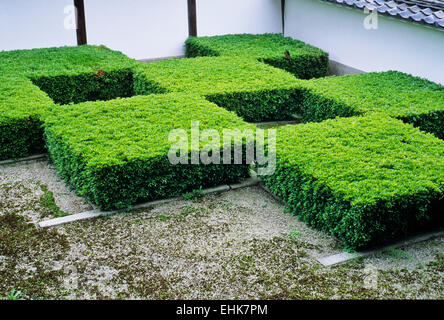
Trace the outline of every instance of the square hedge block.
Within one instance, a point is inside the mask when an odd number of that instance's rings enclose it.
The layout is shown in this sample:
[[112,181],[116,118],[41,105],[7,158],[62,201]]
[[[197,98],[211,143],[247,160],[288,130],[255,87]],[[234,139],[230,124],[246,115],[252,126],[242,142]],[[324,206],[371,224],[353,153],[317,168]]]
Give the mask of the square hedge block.
[[260,35],[246,34],[233,34],[228,35],[205,37],[190,37],[186,42],[186,57],[211,56],[217,56],[240,57],[252,58],[268,64],[285,70],[293,74],[298,78],[305,79],[327,76],[329,69],[329,58],[327,53],[317,48],[304,43],[304,42],[277,34],[264,34]]
[[258,62],[250,59],[226,57],[213,58],[209,57],[202,57],[189,59],[172,59],[140,66],[135,74],[135,94],[144,94],[174,92],[192,93],[200,95],[222,107],[235,112],[247,121],[256,122],[285,119],[289,117],[300,103],[298,92],[295,87],[295,80],[292,75],[284,71]]
[[[221,163],[202,164],[171,164],[169,160],[170,149],[174,142],[169,141],[169,134],[176,129],[184,129],[189,141],[186,147],[186,157],[190,158],[193,150],[201,151],[205,144],[193,145],[190,139],[191,121],[199,121],[200,130],[213,129],[222,135],[224,129],[239,129],[240,133],[246,129],[253,129],[254,126],[246,123],[239,117],[195,95],[174,93],[173,94],[142,96],[114,100],[103,102],[88,102],[70,106],[55,106],[45,117],[45,136],[51,157],[61,176],[77,189],[78,194],[86,197],[105,210],[125,208],[140,201],[147,201],[176,196],[200,187],[207,187],[236,182],[249,175],[249,167],[247,163],[230,165]],[[215,142],[218,150],[222,150],[222,139]]]
[[0,52],[0,160],[27,156],[33,153],[42,152],[44,148],[41,117],[49,107],[57,103],[75,103],[88,100],[104,100],[133,95],[133,85],[132,68],[138,63],[119,52],[112,51],[104,47],[88,46],[64,47]]
[[431,226],[436,227],[444,224],[444,142],[431,134],[422,132],[413,126],[383,115],[375,114],[370,116],[345,118],[280,128],[277,134],[277,164],[275,174],[271,176],[263,176],[266,186],[276,195],[286,201],[290,212],[308,224],[333,235],[343,241],[349,248],[356,249],[381,244],[396,238]]
[[419,127],[425,131],[433,133],[439,138],[444,139],[444,86],[432,82],[421,78],[394,71],[371,73],[338,77],[334,76],[306,81],[296,80],[302,91],[302,114],[304,122],[321,121],[339,116],[363,115],[381,112]]

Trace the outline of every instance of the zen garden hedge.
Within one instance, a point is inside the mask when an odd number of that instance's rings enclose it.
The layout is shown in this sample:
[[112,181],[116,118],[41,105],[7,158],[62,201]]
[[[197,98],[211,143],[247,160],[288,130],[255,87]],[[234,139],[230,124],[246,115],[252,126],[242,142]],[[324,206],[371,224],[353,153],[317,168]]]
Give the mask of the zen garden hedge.
[[[199,121],[200,130],[253,129],[251,122],[288,119],[296,112],[306,124],[277,128],[276,170],[273,175],[262,177],[266,186],[285,201],[290,212],[308,224],[333,235],[354,249],[376,245],[431,226],[444,225],[442,210],[444,199],[444,127],[444,87],[429,81],[394,71],[337,77],[328,75],[328,54],[301,42],[277,35],[228,35],[188,39],[186,45],[187,59],[173,59],[144,65],[106,47],[84,46],[0,52],[0,160],[23,157],[47,150],[59,173],[78,193],[105,209],[125,208],[138,202],[176,196],[195,189],[240,181],[249,176],[249,165],[200,164],[196,165],[172,165],[168,159],[171,143],[168,138],[173,129],[183,129],[190,136],[192,122]],[[186,145],[187,158],[205,145]]]

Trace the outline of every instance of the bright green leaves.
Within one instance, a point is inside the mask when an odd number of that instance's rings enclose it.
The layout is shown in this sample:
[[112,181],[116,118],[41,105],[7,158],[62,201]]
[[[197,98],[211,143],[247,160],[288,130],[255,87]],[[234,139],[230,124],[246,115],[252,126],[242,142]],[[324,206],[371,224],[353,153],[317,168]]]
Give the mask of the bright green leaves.
[[426,131],[433,133],[440,138],[444,138],[444,87],[424,79],[393,71],[378,73],[372,73],[339,77],[330,77],[305,81],[297,80],[298,85],[303,92],[303,116],[305,122],[316,121],[321,121],[339,116],[346,116],[375,113],[384,113],[388,116],[394,117],[415,125]]
[[42,133],[42,117],[54,103],[68,103],[88,100],[109,99],[121,96],[129,96],[133,94],[132,69],[138,63],[119,52],[112,51],[104,47],[86,46],[68,47],[0,52],[0,160],[27,156],[35,152],[41,152],[44,148]]
[[319,49],[306,44],[300,41],[285,37],[279,34],[265,34],[261,35],[243,34],[237,34],[233,35],[229,35],[206,37],[190,37],[186,42],[186,57],[213,56],[225,56],[235,58],[241,57],[248,58],[264,62],[277,68],[283,69],[302,79],[309,79],[315,77],[320,77],[328,75],[329,63],[328,54]]
[[289,117],[299,103],[299,96],[293,76],[286,72],[258,62],[253,59],[225,57],[210,58],[206,57],[188,59],[174,59],[141,66],[135,74],[136,88],[136,94],[145,94],[158,93],[158,88],[162,88],[168,92],[180,92],[197,94],[202,96],[222,107],[235,112],[246,120],[255,122],[284,119]]
[[[81,193],[105,209],[121,208],[142,200],[149,200],[174,196],[196,188],[237,181],[241,178],[248,176],[248,164],[236,165],[174,165],[169,162],[169,151],[174,142],[169,140],[169,134],[174,130],[183,130],[189,141],[186,152],[187,159],[192,149],[191,130],[192,122],[198,122],[200,130],[210,129],[222,134],[224,129],[254,129],[253,125],[247,124],[234,114],[220,108],[201,97],[189,94],[173,93],[171,94],[143,96],[107,101],[89,102],[68,106],[56,106],[50,110],[45,118],[45,135],[51,156],[61,175]],[[198,150],[206,146],[206,142],[198,141]],[[221,151],[223,140],[216,145]]]
[[357,248],[383,242],[410,231],[418,229],[432,221],[442,218],[439,207],[444,189],[444,142],[430,134],[426,134],[411,126],[382,114],[375,114],[370,116],[345,118],[294,126],[289,126],[278,129],[277,142],[277,169],[274,176],[264,178],[269,188],[287,201],[292,212],[308,223],[335,235],[344,241],[350,247]]

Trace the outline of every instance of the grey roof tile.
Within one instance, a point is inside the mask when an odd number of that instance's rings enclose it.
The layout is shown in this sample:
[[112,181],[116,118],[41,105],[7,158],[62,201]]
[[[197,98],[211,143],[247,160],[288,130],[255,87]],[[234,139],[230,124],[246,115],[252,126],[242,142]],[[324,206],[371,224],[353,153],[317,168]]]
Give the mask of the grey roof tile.
[[369,11],[373,11],[376,10],[377,6],[374,4],[369,3],[365,4],[365,6]]
[[444,12],[443,10],[439,10],[439,11],[434,12],[434,15],[439,19],[443,19],[444,17]]
[[361,9],[365,7],[367,3],[368,2],[361,0],[363,1],[357,1],[354,3],[354,7]]
[[410,19],[408,18],[414,14],[414,13],[409,10],[405,10],[399,13],[399,14],[402,18],[406,19]]
[[428,25],[433,25],[439,28],[444,28],[444,0],[322,0],[356,8],[362,10],[366,8],[371,11],[375,10],[379,13],[399,18],[405,20],[421,23]]
[[384,4],[382,5],[378,7],[377,6],[377,11],[381,13],[384,13],[388,11],[389,9],[390,11],[390,8]]
[[395,6],[395,8],[388,10],[388,13],[393,16],[397,16],[401,11],[397,8]]
[[391,8],[396,8],[398,4],[394,1],[389,1],[385,3],[387,4],[386,5]]
[[409,7],[409,10],[415,13],[419,13],[417,12],[421,11],[421,8],[416,5],[413,5],[415,6]]
[[423,13],[419,12],[411,16],[411,20],[412,19],[417,22],[419,22],[423,20],[425,16]]

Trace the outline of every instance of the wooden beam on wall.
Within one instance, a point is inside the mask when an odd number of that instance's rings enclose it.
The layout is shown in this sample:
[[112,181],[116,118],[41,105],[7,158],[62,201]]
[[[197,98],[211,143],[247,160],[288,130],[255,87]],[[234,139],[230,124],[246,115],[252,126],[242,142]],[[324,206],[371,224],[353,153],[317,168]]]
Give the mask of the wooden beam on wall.
[[87,44],[86,22],[85,15],[84,4],[84,0],[74,0],[74,5],[76,9],[77,23],[77,44],[79,45],[83,45]]
[[285,10],[286,2],[285,0],[281,0],[281,6],[282,22],[282,34],[285,35]]
[[187,0],[188,2],[188,22],[189,36],[197,36],[197,15],[196,4],[196,0]]

